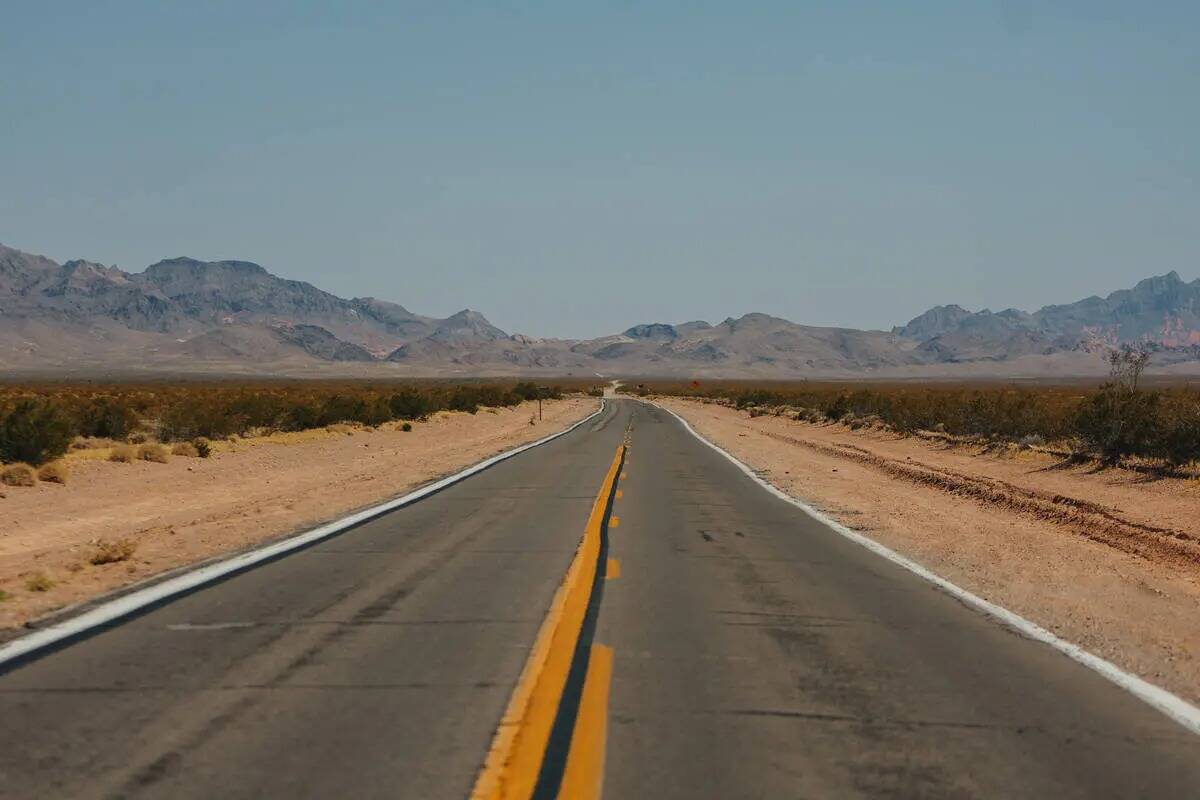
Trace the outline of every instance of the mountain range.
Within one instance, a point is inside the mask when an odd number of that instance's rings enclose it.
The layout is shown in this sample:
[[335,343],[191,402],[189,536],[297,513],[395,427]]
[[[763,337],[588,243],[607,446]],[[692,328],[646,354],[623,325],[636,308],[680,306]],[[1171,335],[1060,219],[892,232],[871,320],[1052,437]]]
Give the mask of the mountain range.
[[150,372],[303,375],[560,375],[732,377],[907,377],[1091,375],[1103,370],[1102,352],[1121,343],[1144,342],[1155,351],[1154,366],[1173,372],[1200,372],[1200,279],[1187,283],[1175,272],[1142,280],[1132,288],[1034,311],[969,311],[957,305],[938,306],[889,331],[809,326],[755,312],[720,322],[648,323],[596,339],[543,339],[501,331],[478,312],[466,309],[443,319],[417,314],[398,304],[372,298],[343,299],[304,282],[281,278],[250,262],[168,258],[136,274],[80,259],[62,263],[0,245],[0,367],[11,373],[106,375]]

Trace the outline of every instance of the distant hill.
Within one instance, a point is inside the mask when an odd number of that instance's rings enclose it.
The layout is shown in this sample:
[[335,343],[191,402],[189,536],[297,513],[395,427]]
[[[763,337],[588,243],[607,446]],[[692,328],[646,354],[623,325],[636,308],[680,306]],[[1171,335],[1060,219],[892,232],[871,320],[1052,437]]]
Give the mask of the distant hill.
[[1143,342],[1167,359],[1200,358],[1200,279],[1187,283],[1173,270],[1165,275],[1147,278],[1137,283],[1132,289],[1116,291],[1104,298],[1093,296],[1071,304],[1046,306],[1031,314],[1011,308],[994,314],[989,309],[971,313],[956,305],[935,307],[892,331],[896,334],[920,343],[919,349],[949,360],[968,361],[981,359],[1004,360],[1022,355],[1075,350],[1097,350],[1123,343]]
[[812,377],[882,377],[1088,374],[1103,369],[1096,352],[1121,342],[1146,341],[1156,352],[1157,366],[1200,370],[1200,280],[1186,283],[1174,272],[1141,281],[1131,289],[1027,313],[1017,310],[971,312],[957,305],[937,306],[889,332],[803,325],[757,312],[719,322],[646,323],[597,339],[544,339],[505,333],[476,311],[464,310],[444,319],[416,314],[397,304],[373,298],[344,299],[303,282],[281,278],[250,262],[168,258],[137,274],[82,260],[61,263],[0,245],[0,365],[11,371],[55,374],[137,372],[218,372],[291,375],[502,374]]

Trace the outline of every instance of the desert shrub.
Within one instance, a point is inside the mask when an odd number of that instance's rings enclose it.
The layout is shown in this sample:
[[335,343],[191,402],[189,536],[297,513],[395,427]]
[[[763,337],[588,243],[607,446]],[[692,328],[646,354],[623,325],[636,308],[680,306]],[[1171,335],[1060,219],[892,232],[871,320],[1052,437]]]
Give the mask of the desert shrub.
[[136,429],[139,423],[139,415],[130,404],[108,397],[98,397],[93,402],[83,405],[76,414],[78,423],[76,433],[82,436],[113,439],[124,439]]
[[429,397],[411,389],[405,389],[393,394],[389,400],[389,407],[394,418],[405,420],[422,420],[435,410],[433,403]]
[[167,408],[160,418],[159,437],[165,441],[187,441],[201,436],[212,439],[226,438],[231,435],[245,433],[248,428],[246,419],[236,414],[228,404],[219,402],[205,402],[201,397],[185,399]]
[[1200,403],[1186,395],[1173,395],[1163,399],[1160,403],[1156,431],[1155,454],[1176,467],[1200,459]]
[[477,393],[468,387],[457,387],[451,393],[447,402],[446,409],[453,411],[466,412],[470,414],[477,413],[479,405]]
[[40,467],[37,472],[38,479],[45,482],[65,484],[69,477],[69,471],[65,463],[61,461],[52,461]]
[[538,398],[540,392],[537,386],[531,382],[519,382],[512,388],[512,393],[524,400],[533,400]]
[[334,394],[327,398],[322,405],[317,418],[320,423],[326,426],[337,423],[357,422],[366,425],[376,426],[391,419],[392,415],[389,405],[375,397]]
[[108,461],[120,463],[130,463],[138,459],[138,450],[137,446],[129,444],[123,444],[114,447],[108,457]]
[[94,548],[88,558],[89,563],[93,565],[101,565],[128,560],[136,550],[136,543],[133,539],[124,538],[111,541],[102,539],[95,542]]
[[0,419],[0,462],[25,462],[38,465],[57,458],[66,452],[74,435],[70,420],[58,405],[41,399],[28,398],[17,401]]
[[167,463],[169,456],[169,452],[166,447],[161,444],[155,443],[146,443],[139,446],[137,450],[137,456],[140,460],[158,463]]
[[[562,397],[562,386],[540,387],[532,382],[452,382],[436,380],[371,382],[347,381],[242,382],[195,382],[103,385],[95,384],[0,385],[0,461],[22,461],[36,465],[56,459],[76,437],[95,446],[111,446],[111,440],[137,445],[150,441],[194,443],[195,438],[226,439],[258,431],[315,429],[338,422],[376,426],[392,420],[420,420],[440,410],[476,411],[481,407],[506,407],[540,396],[547,399]],[[571,391],[600,391],[591,380],[570,381]]]
[[587,390],[586,395],[593,397],[604,397],[604,389],[601,387],[592,387]]
[[288,409],[283,419],[282,427],[286,430],[297,431],[317,428],[322,426],[320,422],[322,410],[316,405],[305,402],[301,402]]
[[406,421],[401,424],[401,431],[406,432],[411,432],[413,429],[411,422]]
[[1076,422],[1078,434],[1089,448],[1105,463],[1114,464],[1124,457],[1134,455],[1147,455],[1153,452],[1157,433],[1156,427],[1159,395],[1132,390],[1116,383],[1109,383],[1092,395],[1080,410]]
[[54,583],[44,572],[37,572],[30,576],[26,581],[26,587],[29,591],[38,592],[44,592],[53,587]]
[[33,467],[28,464],[18,462],[3,467],[0,471],[0,483],[10,486],[19,487],[26,487],[35,486],[37,479],[37,475]]
[[177,456],[194,458],[199,456],[198,450],[192,442],[177,442],[171,448],[171,454]]
[[201,458],[207,458],[211,456],[212,452],[212,444],[210,440],[204,437],[197,437],[191,442],[196,450],[197,456]]
[[827,419],[834,422],[839,421],[851,412],[849,400],[845,395],[840,395],[824,409],[824,414]]

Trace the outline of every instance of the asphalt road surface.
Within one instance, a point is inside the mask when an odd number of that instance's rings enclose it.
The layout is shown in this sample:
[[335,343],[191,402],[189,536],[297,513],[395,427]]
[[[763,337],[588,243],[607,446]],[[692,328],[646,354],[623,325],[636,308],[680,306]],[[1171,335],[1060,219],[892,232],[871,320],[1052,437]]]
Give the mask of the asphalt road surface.
[[[611,679],[592,694],[592,715],[559,712],[577,725],[563,744],[560,726],[546,753],[537,792],[552,797],[572,749],[599,748],[605,798],[994,797],[1200,797],[1200,739],[1083,666],[1021,637],[772,496],[658,409],[623,399],[574,432],[346,533],[175,600],[25,663],[0,669],[0,797],[468,797],[620,444],[630,443],[613,498],[588,619],[576,652],[599,645],[612,655]],[[573,679],[560,700],[564,710],[581,702],[582,687]],[[581,737],[580,729],[599,720],[599,736]]]

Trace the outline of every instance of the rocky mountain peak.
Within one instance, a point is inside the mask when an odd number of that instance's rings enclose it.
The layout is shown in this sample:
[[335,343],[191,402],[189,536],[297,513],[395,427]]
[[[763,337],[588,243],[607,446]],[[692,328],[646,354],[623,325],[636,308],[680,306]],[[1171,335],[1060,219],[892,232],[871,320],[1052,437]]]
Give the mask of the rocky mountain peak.
[[648,323],[634,326],[626,330],[623,335],[631,338],[664,341],[672,341],[678,338],[678,332],[674,326],[662,323]]

